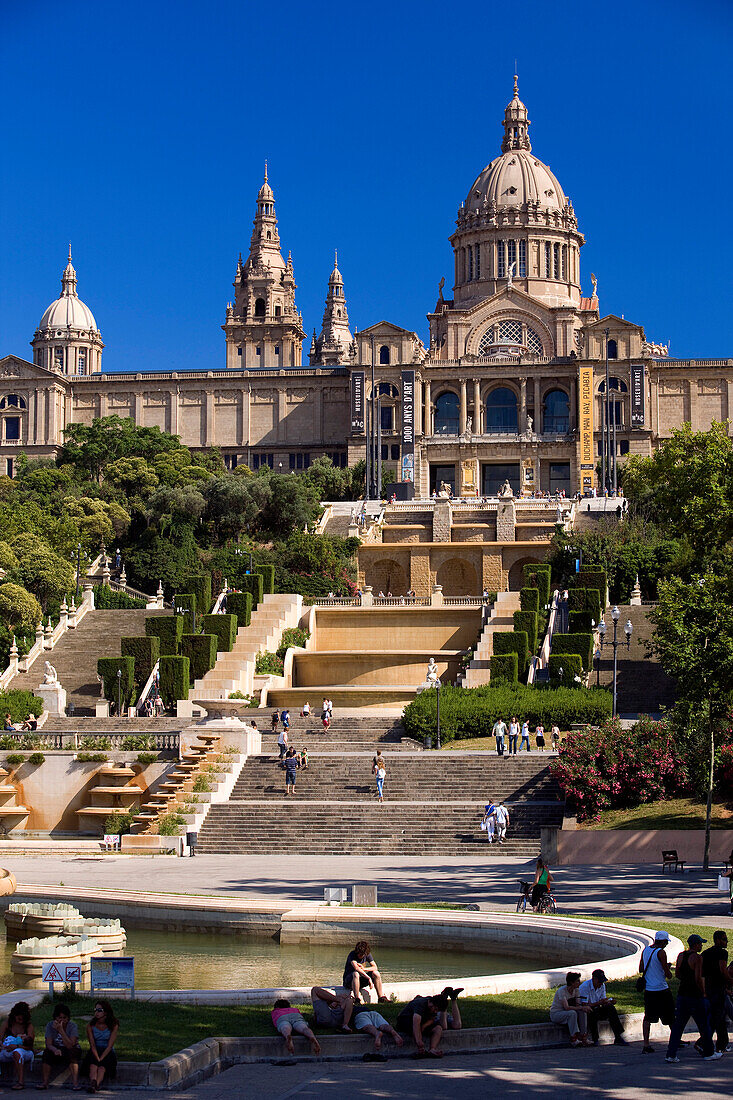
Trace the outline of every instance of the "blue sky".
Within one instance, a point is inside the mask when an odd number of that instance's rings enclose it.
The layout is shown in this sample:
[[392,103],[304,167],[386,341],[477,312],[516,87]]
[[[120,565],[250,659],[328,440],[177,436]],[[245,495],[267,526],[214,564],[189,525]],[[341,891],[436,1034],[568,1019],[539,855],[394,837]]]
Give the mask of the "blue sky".
[[334,246],[338,248],[353,328],[386,318],[425,335],[440,276],[451,286],[452,256],[448,241],[457,208],[477,174],[500,151],[501,123],[517,57],[522,98],[529,108],[533,149],[553,170],[573,202],[587,242],[581,254],[584,291],[590,293],[590,272],[598,276],[602,312],[622,313],[679,356],[733,356],[728,194],[731,165],[733,6],[728,0],[536,3],[453,6],[436,2],[253,3],[127,0],[120,6],[82,0],[0,0],[0,69],[4,107],[0,121],[0,352],[30,356],[29,341],[45,307],[55,296],[71,239],[81,296],[93,310],[107,345],[103,361],[108,371],[224,367],[223,321],[239,250],[247,253],[263,162],[268,157],[284,250],[291,249],[306,331],[320,325]]

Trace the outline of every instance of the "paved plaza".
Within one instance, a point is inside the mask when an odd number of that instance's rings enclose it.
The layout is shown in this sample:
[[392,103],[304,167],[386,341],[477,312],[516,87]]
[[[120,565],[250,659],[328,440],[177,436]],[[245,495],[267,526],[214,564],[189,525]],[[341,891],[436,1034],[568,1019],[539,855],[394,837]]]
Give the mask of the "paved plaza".
[[[414,857],[273,855],[235,857],[215,854],[190,858],[101,855],[34,856],[13,858],[9,850],[2,853],[0,863],[15,873],[20,887],[24,884],[163,892],[178,894],[215,894],[233,898],[301,902],[322,900],[324,885],[378,884],[381,902],[407,901],[473,903],[487,909],[514,909],[520,877],[531,877],[532,863],[519,859],[498,859],[478,847],[474,857],[418,859]],[[684,875],[662,874],[661,867],[650,865],[576,866],[553,869],[559,911],[569,914],[637,918],[663,924],[665,920],[733,926],[727,898],[716,890],[717,871],[694,871]]]
[[[733,1054],[711,1064],[686,1050],[679,1065],[666,1065],[661,1044],[655,1056],[642,1056],[640,1042],[623,1049],[608,1045],[594,1049],[572,1050],[568,1048],[488,1055],[446,1057],[442,1062],[396,1062],[384,1064],[301,1062],[291,1066],[264,1064],[238,1066],[189,1090],[158,1091],[115,1089],[114,1095],[126,1098],[146,1096],[153,1100],[225,1100],[246,1096],[250,1100],[284,1100],[291,1097],[306,1100],[338,1100],[346,1095],[352,1098],[398,1097],[402,1100],[453,1100],[459,1094],[463,1100],[484,1100],[488,1097],[524,1098],[528,1096],[550,1100],[607,1097],[617,1100],[637,1100],[643,1093],[648,1098],[703,1100],[730,1094],[733,1089]],[[67,1095],[60,1090],[50,1090],[49,1097]]]

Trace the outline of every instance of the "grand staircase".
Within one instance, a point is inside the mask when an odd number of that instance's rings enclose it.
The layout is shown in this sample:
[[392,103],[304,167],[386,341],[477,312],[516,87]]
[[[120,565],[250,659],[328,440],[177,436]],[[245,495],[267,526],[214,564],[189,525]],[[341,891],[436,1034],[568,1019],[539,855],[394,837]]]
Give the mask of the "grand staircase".
[[[99,658],[120,656],[121,637],[145,635],[145,619],[151,616],[171,614],[165,611],[131,609],[127,610],[95,610],[87,614],[75,629],[65,634],[53,650],[44,657],[56,668],[59,681],[67,693],[67,709],[71,704],[77,716],[94,715],[96,705],[100,700],[100,687],[97,677],[97,662]],[[44,659],[39,657],[28,672],[19,672],[10,683],[10,688],[33,691],[44,679]]]
[[[676,698],[674,681],[665,673],[657,659],[649,655],[645,643],[650,638],[654,628],[648,617],[648,606],[618,606],[621,613],[618,626],[618,637],[624,642],[624,625],[629,618],[633,627],[631,646],[628,651],[625,643],[618,646],[617,689],[617,711],[620,716],[643,714],[659,714],[664,708],[673,706]],[[605,614],[607,643],[603,649],[599,669],[600,685],[612,689],[613,671],[613,647],[607,642],[613,638],[613,625],[609,610]]]
[[472,659],[463,675],[463,686],[469,688],[487,684],[490,679],[490,660],[493,653],[493,636],[495,632],[514,631],[513,614],[520,609],[520,593],[514,591],[499,593],[490,615],[481,634]]
[[[469,852],[530,857],[538,854],[541,827],[561,825],[563,810],[561,790],[548,771],[548,757],[541,754],[502,759],[489,752],[421,752],[414,742],[404,741],[404,729],[392,719],[366,718],[336,718],[325,736],[311,719],[290,730],[290,742],[297,748],[308,747],[309,768],[298,772],[295,797],[284,795],[284,773],[278,761],[274,734],[263,736],[263,754],[247,759],[228,801],[212,807],[198,838],[201,853],[266,854],[286,851],[291,854],[334,853],[441,855]],[[507,843],[490,847],[478,825],[488,798],[504,800],[511,814]],[[384,805],[377,804],[371,766],[377,746],[388,761]]]

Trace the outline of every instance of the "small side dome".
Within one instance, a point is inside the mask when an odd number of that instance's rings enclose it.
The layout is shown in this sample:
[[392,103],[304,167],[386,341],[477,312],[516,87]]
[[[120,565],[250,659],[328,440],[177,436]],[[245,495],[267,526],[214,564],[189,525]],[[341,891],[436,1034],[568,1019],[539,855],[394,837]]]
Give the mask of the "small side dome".
[[62,277],[62,295],[48,306],[39,322],[38,331],[60,331],[72,329],[92,333],[100,333],[95,318],[88,306],[78,298],[76,287],[77,283],[76,271],[73,266],[71,256],[71,246],[69,246],[68,262]]

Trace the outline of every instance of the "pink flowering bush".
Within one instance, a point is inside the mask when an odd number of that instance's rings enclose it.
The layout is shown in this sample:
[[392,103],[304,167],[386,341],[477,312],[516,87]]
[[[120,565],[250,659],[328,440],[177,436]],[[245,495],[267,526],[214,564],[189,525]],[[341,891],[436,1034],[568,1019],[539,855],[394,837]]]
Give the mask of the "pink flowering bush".
[[579,821],[596,820],[604,809],[630,807],[683,793],[688,781],[686,768],[675,738],[666,721],[655,721],[643,716],[632,729],[624,729],[618,720],[609,719],[599,726],[587,726],[569,733],[558,759],[550,766],[564,793],[570,809],[575,811]]

